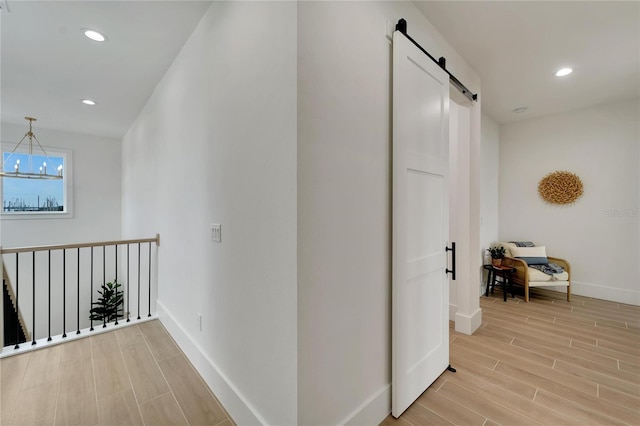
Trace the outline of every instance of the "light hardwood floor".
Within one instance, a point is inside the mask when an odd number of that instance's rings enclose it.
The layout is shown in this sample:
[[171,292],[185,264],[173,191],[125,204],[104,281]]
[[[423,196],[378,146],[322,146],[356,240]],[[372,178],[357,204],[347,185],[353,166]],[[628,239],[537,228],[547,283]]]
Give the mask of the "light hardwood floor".
[[389,416],[382,425],[520,425],[640,425],[640,307],[575,296],[568,303],[564,294],[537,289],[532,291],[531,303],[525,303],[521,295],[504,303],[500,291],[481,299],[483,324],[473,336],[463,335],[450,328],[450,360],[457,373],[446,372],[398,419]]
[[81,426],[104,425],[207,425],[230,426],[234,423],[166,331],[159,321],[155,320],[51,347],[6,358],[0,360],[0,424],[5,425],[76,425]]
[[[493,296],[481,298],[483,325],[472,337],[450,330],[450,359],[457,373],[445,372],[399,419],[387,418],[381,425],[531,425],[640,425],[640,307],[575,296],[569,304],[561,294],[536,289],[527,305],[520,296],[504,302],[498,289]],[[233,425],[232,421],[159,322],[154,321],[1,360],[1,425],[7,425],[139,425]]]

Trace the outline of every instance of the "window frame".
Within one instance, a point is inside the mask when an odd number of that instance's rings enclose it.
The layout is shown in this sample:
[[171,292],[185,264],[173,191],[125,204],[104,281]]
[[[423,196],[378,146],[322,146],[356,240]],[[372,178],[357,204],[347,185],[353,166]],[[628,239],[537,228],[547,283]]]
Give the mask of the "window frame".
[[[63,179],[64,186],[63,191],[63,202],[64,210],[59,212],[44,211],[42,212],[4,212],[4,177],[0,177],[0,200],[2,204],[2,209],[0,209],[0,217],[4,220],[52,219],[73,218],[73,154],[71,150],[67,149],[43,146],[46,152],[49,157],[62,157],[64,162]],[[4,154],[11,151],[16,147],[15,143],[3,143],[1,144],[0,155],[4,160]],[[22,154],[28,154],[28,147],[20,147],[14,152]],[[41,155],[37,153],[33,155]]]

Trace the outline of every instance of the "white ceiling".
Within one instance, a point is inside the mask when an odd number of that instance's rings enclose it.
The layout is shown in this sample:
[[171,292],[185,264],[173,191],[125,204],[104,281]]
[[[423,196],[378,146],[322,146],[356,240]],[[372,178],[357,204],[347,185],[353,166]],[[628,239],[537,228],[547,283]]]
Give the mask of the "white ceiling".
[[[27,1],[7,0],[1,13],[1,105],[2,121],[27,125],[24,116],[32,116],[38,118],[35,128],[40,127],[121,138],[130,126],[211,3],[203,1]],[[84,27],[104,32],[108,37],[108,42],[98,43],[87,39],[81,31]],[[79,101],[86,98],[94,99],[98,105],[91,107],[85,106]]]
[[[416,5],[425,16],[480,75],[482,79],[482,110],[501,123],[568,111],[595,105],[640,97],[640,1],[415,1]],[[575,71],[565,78],[554,77],[555,72],[562,67],[571,67]],[[520,107],[528,107],[526,113],[514,114],[513,110]],[[409,36],[411,34],[411,20],[407,16]]]
[[[39,118],[35,126],[120,138],[127,130],[210,4],[205,1],[35,1],[1,0],[1,117],[3,122],[26,124],[23,118],[27,114]],[[482,110],[502,123],[632,98],[640,97],[640,2],[528,1],[415,1],[416,5],[453,46],[482,77]],[[80,30],[89,27],[106,33],[110,41],[100,44],[85,39]],[[571,66],[576,71],[568,77],[559,80],[552,74],[562,66]],[[95,99],[99,104],[89,108],[79,102],[84,98]],[[529,108],[524,114],[514,114],[512,110],[519,107]],[[408,20],[411,35],[411,16]]]

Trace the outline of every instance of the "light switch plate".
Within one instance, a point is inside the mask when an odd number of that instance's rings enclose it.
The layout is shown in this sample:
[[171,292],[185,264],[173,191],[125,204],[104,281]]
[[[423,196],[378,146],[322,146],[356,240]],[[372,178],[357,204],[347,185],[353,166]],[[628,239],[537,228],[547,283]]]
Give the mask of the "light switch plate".
[[221,224],[211,224],[211,240],[215,242],[221,242]]

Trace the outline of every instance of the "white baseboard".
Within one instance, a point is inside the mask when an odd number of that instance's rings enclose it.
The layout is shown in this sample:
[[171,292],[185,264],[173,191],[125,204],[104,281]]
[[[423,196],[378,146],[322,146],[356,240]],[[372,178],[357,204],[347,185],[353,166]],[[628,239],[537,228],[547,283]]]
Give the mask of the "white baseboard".
[[161,302],[157,300],[157,309],[159,319],[195,368],[223,405],[236,424],[243,425],[266,425],[267,423],[251,406],[232,383],[215,364],[196,342]]
[[343,421],[338,424],[341,426],[367,426],[380,424],[391,412],[391,385],[387,384],[372,396],[353,412]]
[[449,321],[455,321],[457,310],[457,305],[451,304],[449,306]]
[[482,322],[482,310],[479,308],[470,315],[464,315],[460,313],[456,313],[455,318],[455,330],[462,333],[467,335],[471,335],[481,326]]
[[575,281],[571,281],[571,293],[577,295],[589,297],[616,302],[626,304],[640,306],[640,290],[630,290],[611,287],[607,287],[594,284]]

